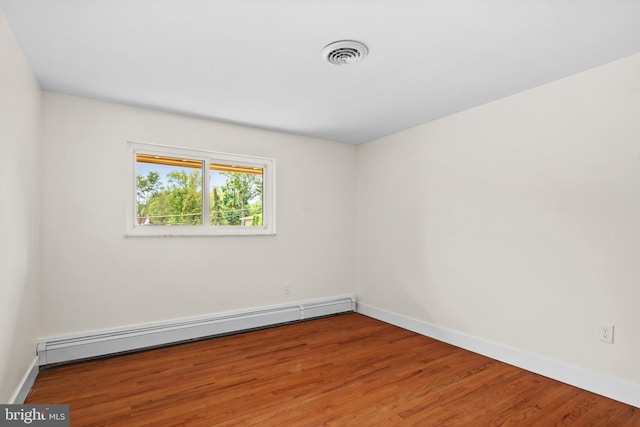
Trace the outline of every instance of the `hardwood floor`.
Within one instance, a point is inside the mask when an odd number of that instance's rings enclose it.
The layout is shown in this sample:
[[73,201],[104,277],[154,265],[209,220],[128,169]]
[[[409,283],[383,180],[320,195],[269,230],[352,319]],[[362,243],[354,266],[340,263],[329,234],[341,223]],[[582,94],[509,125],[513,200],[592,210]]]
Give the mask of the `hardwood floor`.
[[640,426],[640,409],[605,398],[358,314],[348,314],[304,322],[43,370],[39,375],[26,403],[70,403],[72,426],[322,426],[512,426]]

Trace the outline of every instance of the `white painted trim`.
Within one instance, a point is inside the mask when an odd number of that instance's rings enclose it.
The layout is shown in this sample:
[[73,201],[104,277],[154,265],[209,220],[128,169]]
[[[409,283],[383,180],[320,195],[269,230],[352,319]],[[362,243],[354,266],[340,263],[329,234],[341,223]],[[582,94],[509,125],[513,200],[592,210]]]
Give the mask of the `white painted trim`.
[[19,384],[9,401],[9,403],[14,404],[23,404],[34,383],[39,372],[39,363],[38,357],[34,357],[29,367],[26,371],[21,380]]
[[358,302],[356,312],[394,325],[459,347],[562,382],[636,407],[640,408],[640,384],[635,383],[612,377],[557,360],[548,358],[457,331],[441,327],[434,324],[385,310],[363,303]]
[[80,334],[46,338],[38,342],[39,365],[45,365],[108,355],[231,333],[345,312],[355,311],[355,296],[340,296],[326,299],[298,302],[292,304],[257,308],[241,311],[222,313],[213,315],[179,319],[166,322],[137,325],[122,328],[90,332]]

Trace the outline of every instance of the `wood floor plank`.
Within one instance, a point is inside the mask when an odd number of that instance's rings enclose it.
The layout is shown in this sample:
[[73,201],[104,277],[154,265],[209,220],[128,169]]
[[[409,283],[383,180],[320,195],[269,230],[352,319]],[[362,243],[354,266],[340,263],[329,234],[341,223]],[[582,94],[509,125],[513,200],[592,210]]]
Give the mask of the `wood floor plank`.
[[43,370],[39,375],[26,403],[70,403],[72,426],[410,426],[545,426],[549,425],[640,426],[640,409],[626,405],[358,314],[347,314],[97,360],[89,361]]

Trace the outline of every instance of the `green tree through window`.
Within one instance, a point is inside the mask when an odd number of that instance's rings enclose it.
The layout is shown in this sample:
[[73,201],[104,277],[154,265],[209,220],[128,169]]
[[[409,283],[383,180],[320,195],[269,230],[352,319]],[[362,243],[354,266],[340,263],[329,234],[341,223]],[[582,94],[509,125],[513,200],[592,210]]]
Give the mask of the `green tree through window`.
[[[200,161],[159,156],[137,155],[137,181],[136,196],[138,225],[202,225],[203,203],[203,186],[202,171],[204,164]],[[210,164],[210,190],[209,199],[210,207],[209,224],[216,226],[262,226],[262,209],[263,177],[261,168],[244,168],[231,165]]]
[[262,175],[253,173],[227,172],[212,171],[212,174],[218,174],[226,179],[224,185],[213,187],[211,201],[212,199],[211,220],[212,225],[241,225],[258,226],[262,225]]

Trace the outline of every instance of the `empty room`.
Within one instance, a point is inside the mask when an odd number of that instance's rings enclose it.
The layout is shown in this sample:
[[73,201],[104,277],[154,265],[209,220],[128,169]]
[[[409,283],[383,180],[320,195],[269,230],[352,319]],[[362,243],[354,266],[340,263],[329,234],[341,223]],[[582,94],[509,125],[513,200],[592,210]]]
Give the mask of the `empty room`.
[[640,2],[623,0],[553,1],[390,1],[0,0],[0,425],[157,426],[188,425],[330,426],[640,425],[640,245]]

